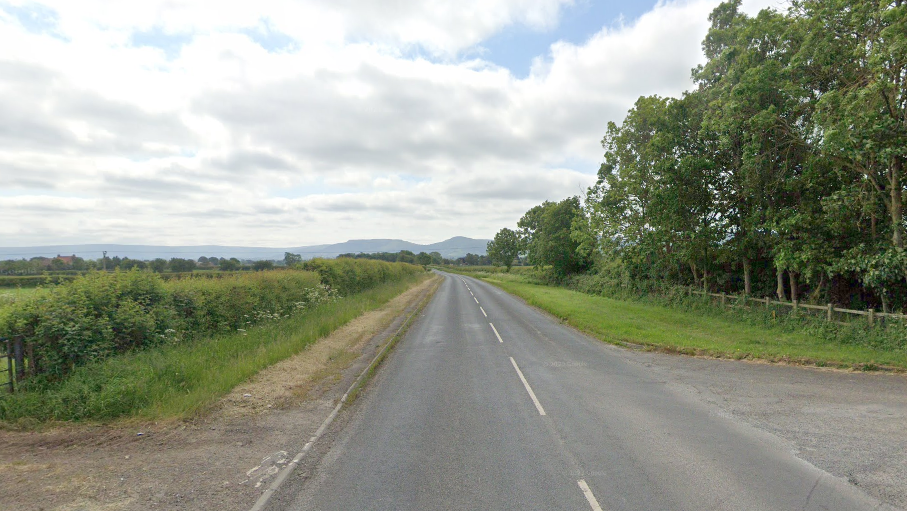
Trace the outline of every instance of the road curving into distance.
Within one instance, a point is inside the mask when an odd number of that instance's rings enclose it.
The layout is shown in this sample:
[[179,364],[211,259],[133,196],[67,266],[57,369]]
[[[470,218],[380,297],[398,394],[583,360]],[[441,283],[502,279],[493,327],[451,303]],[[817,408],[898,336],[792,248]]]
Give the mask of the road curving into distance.
[[282,487],[269,510],[607,510],[837,510],[892,509],[861,492],[858,488],[796,457],[784,441],[706,405],[688,393],[680,392],[639,365],[626,363],[617,349],[573,331],[495,287],[472,278],[444,274],[445,280],[430,304],[386,363],[312,473]]

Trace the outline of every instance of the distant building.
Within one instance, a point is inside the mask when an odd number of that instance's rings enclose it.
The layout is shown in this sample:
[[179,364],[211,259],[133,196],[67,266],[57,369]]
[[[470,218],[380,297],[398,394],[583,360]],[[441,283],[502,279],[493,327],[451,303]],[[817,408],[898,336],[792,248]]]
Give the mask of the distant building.
[[58,254],[55,259],[57,259],[61,260],[64,264],[69,265],[73,265],[75,261],[76,257],[75,255],[67,256],[62,256]]

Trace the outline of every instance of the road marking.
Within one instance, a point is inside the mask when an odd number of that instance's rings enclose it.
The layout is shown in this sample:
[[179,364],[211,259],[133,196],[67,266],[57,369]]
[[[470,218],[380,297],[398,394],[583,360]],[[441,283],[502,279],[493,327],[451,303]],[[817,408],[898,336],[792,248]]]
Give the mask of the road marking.
[[487,314],[481,306],[480,305],[480,309],[485,317],[487,318],[488,316]]
[[588,485],[583,479],[577,481],[580,488],[584,494],[591,507],[593,511],[603,511],[597,500]]
[[475,296],[473,296],[473,297],[477,304],[479,304],[479,302]]
[[[518,375],[540,414],[545,417],[546,413],[530,386],[528,382],[519,368],[513,357],[509,357]],[[598,507],[599,511],[602,510]]]
[[503,341],[501,337],[496,329],[492,323],[489,323],[489,324],[493,330],[499,342],[503,343]]

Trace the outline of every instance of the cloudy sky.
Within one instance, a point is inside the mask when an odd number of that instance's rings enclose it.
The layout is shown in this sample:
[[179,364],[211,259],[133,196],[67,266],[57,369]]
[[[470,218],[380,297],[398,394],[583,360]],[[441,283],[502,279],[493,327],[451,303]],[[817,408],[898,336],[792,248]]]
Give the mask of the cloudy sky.
[[[490,237],[533,205],[581,193],[594,179],[602,154],[600,143],[608,121],[619,121],[639,95],[677,95],[690,86],[690,69],[702,60],[700,46],[717,0],[470,0],[448,1],[402,0],[51,0],[36,2],[0,1],[0,247],[75,243],[222,244],[256,246],[293,246],[369,238],[400,238],[416,242],[436,242],[453,236]],[[781,6],[781,0],[745,0],[746,12]]]

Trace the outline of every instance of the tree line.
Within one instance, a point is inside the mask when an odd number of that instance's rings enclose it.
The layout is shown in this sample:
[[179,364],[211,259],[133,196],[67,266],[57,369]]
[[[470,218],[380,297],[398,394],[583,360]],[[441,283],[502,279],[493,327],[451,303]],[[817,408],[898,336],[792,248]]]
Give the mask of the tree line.
[[662,282],[793,300],[829,301],[879,306],[886,310],[907,306],[907,251],[905,247],[904,191],[907,156],[907,1],[795,0],[785,13],[767,9],[753,17],[740,12],[740,0],[722,2],[709,16],[711,26],[702,46],[707,61],[691,71],[695,86],[678,97],[641,96],[620,124],[609,122],[602,143],[605,152],[596,183],[582,196],[534,207],[520,220],[517,231],[501,230],[489,250],[500,263],[509,259],[497,247],[516,244],[536,264],[548,265],[556,276],[587,273],[633,285]]
[[85,272],[93,270],[114,270],[147,269],[157,273],[172,272],[191,272],[197,270],[210,270],[231,271],[272,269],[276,264],[272,261],[242,261],[238,258],[200,257],[196,260],[183,258],[143,260],[117,256],[100,258],[95,260],[72,256],[65,258],[34,257],[29,259],[7,260],[0,261],[0,275],[39,275],[45,272]]
[[417,254],[408,250],[402,250],[398,252],[356,253],[347,253],[338,255],[338,258],[371,259],[392,262],[403,262],[413,264],[419,264],[424,266],[433,265],[461,265],[471,266],[492,265],[491,258],[487,255],[483,255],[468,253],[465,256],[457,258],[444,258],[440,252],[434,251],[430,253],[422,252]]

